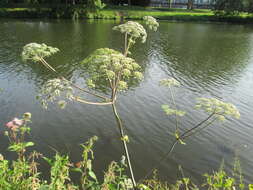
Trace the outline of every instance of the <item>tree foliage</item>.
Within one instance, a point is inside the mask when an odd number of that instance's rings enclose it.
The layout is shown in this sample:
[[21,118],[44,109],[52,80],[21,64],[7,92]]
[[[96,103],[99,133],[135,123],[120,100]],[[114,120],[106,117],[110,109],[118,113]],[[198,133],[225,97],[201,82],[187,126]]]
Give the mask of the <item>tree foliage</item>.
[[215,3],[214,8],[216,15],[222,15],[220,14],[229,15],[233,15],[237,14],[244,9],[244,0],[216,0]]
[[111,3],[115,5],[119,5],[128,4],[138,6],[148,6],[150,4],[150,0],[137,0],[139,1],[135,0],[111,0]]
[[103,0],[87,0],[87,6],[88,10],[93,11],[95,12],[100,10],[104,8],[106,5],[101,1]]

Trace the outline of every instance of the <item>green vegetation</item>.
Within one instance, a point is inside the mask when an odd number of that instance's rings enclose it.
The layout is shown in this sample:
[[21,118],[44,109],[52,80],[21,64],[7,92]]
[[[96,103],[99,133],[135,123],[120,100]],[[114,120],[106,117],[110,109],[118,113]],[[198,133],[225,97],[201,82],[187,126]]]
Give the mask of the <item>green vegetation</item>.
[[[41,92],[38,96],[38,98],[41,102],[43,107],[47,109],[48,103],[53,102],[60,98],[58,104],[61,108],[65,108],[67,101],[75,101],[83,104],[87,104],[99,106],[112,106],[112,111],[114,115],[125,155],[134,188],[137,186],[133,171],[127,144],[129,141],[129,137],[125,134],[125,130],[123,126],[123,123],[117,110],[117,98],[119,93],[128,89],[142,80],[143,76],[141,71],[142,69],[140,65],[133,59],[128,56],[131,54],[130,50],[139,39],[143,43],[145,43],[147,38],[147,32],[143,26],[137,22],[129,21],[125,23],[114,27],[113,30],[120,32],[124,37],[124,49],[122,53],[112,49],[106,48],[102,48],[95,51],[80,63],[86,72],[87,78],[85,78],[88,88],[84,88],[76,85],[59,74],[45,59],[60,51],[58,48],[51,47],[44,44],[30,43],[24,46],[22,54],[22,59],[27,62],[33,62],[41,64],[59,77],[48,81],[41,90]],[[153,17],[147,16],[143,18],[149,29],[156,31],[159,25]],[[95,101],[90,101],[86,94],[88,94],[98,99]],[[85,94],[81,96],[77,96],[77,90]]]
[[[63,76],[45,60],[60,51],[59,49],[44,44],[30,43],[24,46],[22,54],[23,61],[41,64],[57,76],[57,78],[50,80],[44,84],[37,98],[45,109],[49,103],[57,102],[60,108],[66,108],[67,102],[71,101],[98,106],[111,106],[117,128],[124,153],[120,163],[113,162],[109,165],[108,170],[105,174],[103,179],[99,180],[92,168],[92,162],[94,158],[92,149],[97,137],[92,138],[82,145],[83,150],[82,155],[82,160],[76,164],[71,163],[68,156],[63,156],[57,153],[54,158],[47,158],[36,152],[27,153],[27,149],[35,144],[32,142],[26,142],[25,138],[30,132],[29,125],[31,121],[31,113],[25,113],[22,119],[15,118],[6,124],[8,130],[5,134],[8,138],[10,142],[9,150],[17,153],[17,159],[11,162],[0,156],[0,189],[13,190],[72,190],[76,189],[85,190],[160,190],[199,189],[203,186],[198,187],[188,178],[183,175],[182,180],[177,181],[175,185],[170,185],[159,181],[157,177],[148,181],[149,176],[154,172],[156,167],[152,168],[141,180],[137,181],[134,174],[134,168],[131,162],[131,155],[129,154],[128,145],[131,141],[131,137],[126,134],[124,126],[117,109],[119,94],[135,86],[143,79],[142,68],[134,59],[130,57],[132,48],[138,41],[145,43],[147,39],[147,30],[139,22],[129,21],[112,28],[124,36],[123,51],[121,52],[113,49],[105,48],[97,49],[89,56],[82,61],[80,65],[83,69],[86,83],[85,87],[77,85]],[[182,130],[180,125],[179,118],[184,116],[187,112],[180,110],[174,98],[174,87],[180,86],[179,82],[172,78],[160,81],[161,85],[169,88],[171,95],[171,105],[163,105],[162,108],[169,117],[175,118],[175,138],[169,149],[169,152],[163,156],[158,164],[165,160],[170,155],[177,144],[185,145],[186,139],[197,133],[218,122],[223,122],[230,118],[234,118],[238,119],[240,116],[239,112],[235,106],[229,103],[224,102],[214,98],[198,98],[196,108],[207,114],[206,118],[186,130]],[[217,172],[211,175],[205,174],[206,180],[204,184],[209,190],[230,190],[239,189],[243,190],[245,186],[240,168],[236,167],[235,172],[239,175],[233,175],[230,178],[222,168]],[[51,167],[50,176],[50,181],[43,181],[37,167],[37,158],[45,159]],[[151,16],[146,16],[142,19],[149,30],[156,31],[160,24]],[[70,172],[77,172],[80,178],[80,182],[76,184],[71,178]],[[129,176],[126,173],[128,168]]]
[[[60,155],[57,151],[53,158],[49,158],[44,156],[38,152],[34,151],[27,151],[28,148],[34,146],[34,142],[26,142],[26,136],[30,133],[31,113],[25,113],[22,119],[15,118],[6,124],[7,129],[5,135],[9,140],[10,146],[9,144],[8,150],[17,153],[17,158],[12,161],[6,160],[3,155],[0,154],[0,189],[7,190],[133,190],[134,188],[130,178],[127,176],[126,171],[127,166],[124,155],[119,162],[112,161],[104,173],[104,177],[102,179],[98,179],[93,169],[93,162],[95,158],[93,153],[94,143],[99,139],[95,136],[90,139],[81,145],[82,149],[82,160],[76,163],[71,162],[68,155]],[[229,175],[224,169],[223,164],[219,170],[210,174],[204,174],[204,182],[200,185],[195,185],[188,177],[184,175],[183,168],[178,167],[182,174],[182,178],[177,180],[175,184],[170,184],[160,181],[156,172],[153,173],[153,177],[151,179],[140,181],[134,190],[199,190],[203,188],[210,190],[233,190],[235,189],[242,190],[246,189],[253,190],[253,184],[245,185],[239,160],[235,159],[233,172]],[[38,167],[42,160],[46,161],[50,168],[50,174],[41,173]],[[71,174],[75,173],[80,179],[79,183],[74,183]],[[49,181],[44,181],[42,175],[49,175],[50,177]]]
[[0,17],[23,18],[71,18],[76,19],[80,18],[97,19],[141,19],[145,16],[151,15],[152,16],[162,20],[200,21],[213,21],[232,22],[251,23],[253,17],[252,13],[253,7],[252,1],[248,0],[213,0],[209,7],[213,10],[194,10],[195,0],[188,0],[186,4],[188,9],[172,9],[172,0],[168,0],[169,8],[156,8],[148,7],[150,4],[150,0],[140,0],[136,1],[130,0],[73,0],[69,1],[59,0],[51,0],[53,1],[45,0],[4,0],[0,3],[4,8],[0,8]]
[[[42,88],[38,98],[41,102],[43,107],[47,108],[49,103],[53,103],[58,101],[59,108],[65,108],[68,101],[71,101],[98,106],[111,106],[115,119],[120,138],[124,152],[123,160],[120,165],[115,162],[110,165],[103,182],[99,182],[95,174],[92,169],[92,160],[94,159],[92,151],[92,147],[96,138],[91,139],[86,145],[83,145],[83,161],[79,162],[77,169],[70,164],[68,157],[61,157],[58,153],[54,160],[46,159],[52,166],[51,177],[51,181],[37,184],[38,188],[41,184],[43,188],[52,189],[102,189],[109,190],[120,189],[124,190],[137,189],[143,190],[162,189],[199,189],[188,178],[184,178],[175,185],[171,187],[156,180],[147,180],[154,171],[156,167],[152,168],[139,182],[136,180],[134,170],[128,148],[128,143],[130,143],[130,137],[125,133],[125,129],[123,123],[117,110],[118,94],[138,84],[143,78],[141,66],[132,58],[130,58],[132,48],[139,40],[145,44],[147,37],[147,31],[139,22],[129,21],[112,28],[124,35],[124,48],[122,53],[116,50],[105,48],[101,48],[96,50],[81,62],[81,66],[85,72],[86,87],[78,86],[59,74],[45,59],[59,52],[59,49],[44,44],[30,43],[24,46],[22,54],[23,60],[27,62],[39,63],[57,75],[56,79],[49,80]],[[240,114],[236,107],[230,103],[226,103],[214,98],[201,98],[197,100],[196,108],[206,113],[207,117],[203,120],[185,131],[180,129],[179,117],[183,117],[186,112],[179,110],[174,98],[174,91],[173,87],[177,87],[181,84],[174,79],[165,79],[160,82],[161,85],[169,88],[171,95],[171,99],[172,105],[163,105],[162,108],[169,117],[174,117],[176,121],[174,143],[170,145],[169,152],[156,164],[159,164],[170,155],[177,144],[185,144],[186,139],[219,121],[225,121],[229,118],[239,118]],[[31,115],[26,114],[23,120],[15,119],[7,124],[11,132],[7,134],[11,143],[10,150],[17,151],[20,163],[26,160],[24,156],[25,151],[28,146],[33,146],[32,142],[23,142],[25,132],[29,131],[26,126],[25,119],[30,120]],[[235,179],[229,178],[221,169],[221,173],[215,173],[219,178],[206,175],[209,188],[214,190],[218,187],[225,187],[232,190],[236,185]],[[150,30],[156,31],[159,25],[155,18],[151,16],[145,16],[143,20]],[[71,169],[80,173],[81,177],[79,186],[72,183],[69,176]],[[34,173],[24,184],[32,183],[29,180],[36,178],[36,181],[40,181]],[[124,175],[124,166],[128,168],[130,176]],[[90,101],[88,96],[93,96],[98,101]],[[82,96],[76,94],[79,92],[83,92]],[[30,188],[26,184],[23,188]],[[19,136],[21,140],[17,140]],[[25,173],[25,176],[29,174]]]
[[166,20],[189,21],[205,21],[228,22],[252,23],[253,19],[253,14],[247,13],[242,12],[235,15],[227,14],[215,14],[217,13],[210,10],[195,9],[193,10],[177,9],[155,8],[129,7],[105,6],[107,7],[99,11],[89,11],[84,8],[77,7],[73,8],[66,8],[61,7],[52,9],[53,8],[0,8],[0,17],[19,18],[72,18],[76,15],[78,15],[78,18],[89,19],[133,19],[131,20],[141,19],[145,16],[149,15],[154,17],[160,20]]

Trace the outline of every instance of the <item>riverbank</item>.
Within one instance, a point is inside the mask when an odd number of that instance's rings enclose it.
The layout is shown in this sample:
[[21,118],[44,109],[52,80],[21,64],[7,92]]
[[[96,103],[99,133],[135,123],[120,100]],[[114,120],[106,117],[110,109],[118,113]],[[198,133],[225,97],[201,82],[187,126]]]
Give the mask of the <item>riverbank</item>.
[[51,8],[47,7],[41,8],[42,7],[18,8],[0,8],[0,17],[5,18],[61,18],[100,19],[118,19],[116,20],[125,19],[129,19],[136,20],[141,19],[145,16],[149,15],[154,17],[160,20],[188,21],[196,21],[219,22],[247,23],[253,23],[253,14],[243,13],[238,14],[240,15],[226,16],[216,16],[211,10],[201,9],[190,10],[182,9],[153,8],[131,7],[120,7],[108,7],[96,13],[87,11],[87,10],[81,7],[57,7]]

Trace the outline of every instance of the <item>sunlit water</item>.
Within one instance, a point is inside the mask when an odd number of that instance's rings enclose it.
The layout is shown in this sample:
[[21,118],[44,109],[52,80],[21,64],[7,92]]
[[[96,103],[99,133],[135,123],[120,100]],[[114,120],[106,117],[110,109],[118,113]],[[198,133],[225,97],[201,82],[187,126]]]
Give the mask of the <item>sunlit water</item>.
[[[241,119],[215,125],[188,140],[186,146],[178,145],[171,156],[158,167],[160,176],[173,183],[180,174],[177,166],[182,165],[185,175],[190,175],[196,182],[200,182],[202,174],[219,168],[224,158],[226,170],[231,171],[235,154],[240,158],[244,174],[247,181],[252,180],[253,137],[253,26],[247,25],[208,24],[188,23],[174,23],[162,22],[157,33],[151,33],[146,44],[137,43],[136,47],[132,50],[132,56],[142,65],[145,78],[138,86],[121,95],[118,99],[118,107],[131,141],[129,145],[135,171],[138,179],[142,177],[168,150],[172,142],[175,123],[174,118],[168,118],[161,109],[161,104],[169,104],[170,95],[168,89],[159,86],[159,80],[174,76],[183,86],[175,90],[176,100],[181,110],[187,111],[186,116],[181,119],[181,129],[186,130],[207,116],[193,109],[197,97],[215,97],[235,104],[241,112]],[[6,151],[7,141],[3,134],[4,124],[15,116],[19,116],[26,112],[32,112],[33,118],[31,140],[36,143],[36,149],[46,155],[54,155],[54,148],[63,153],[69,153],[71,158],[75,162],[80,160],[80,144],[96,134],[99,138],[95,150],[96,159],[94,165],[97,171],[104,170],[111,160],[119,160],[123,153],[111,107],[100,107],[75,103],[69,104],[65,110],[60,110],[56,105],[49,106],[49,110],[43,110],[35,97],[41,87],[46,81],[55,77],[54,75],[38,64],[26,64],[21,61],[20,54],[24,45],[31,42],[45,43],[59,48],[61,52],[48,60],[53,65],[65,76],[80,84],[84,83],[79,76],[80,70],[80,61],[97,48],[108,47],[121,50],[123,38],[111,29],[116,23],[112,21],[80,22],[48,20],[42,21],[34,20],[0,20],[0,87],[4,90],[0,95],[0,107],[1,139],[0,150],[7,158],[12,158],[12,154]]]

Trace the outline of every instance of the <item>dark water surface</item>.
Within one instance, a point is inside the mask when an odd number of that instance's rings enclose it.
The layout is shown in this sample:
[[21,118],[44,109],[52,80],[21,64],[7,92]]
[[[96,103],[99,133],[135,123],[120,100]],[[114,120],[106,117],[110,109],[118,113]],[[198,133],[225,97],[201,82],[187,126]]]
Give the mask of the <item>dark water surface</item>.
[[[188,140],[186,146],[177,146],[172,156],[160,165],[159,170],[162,177],[172,182],[179,176],[178,165],[182,166],[186,175],[191,175],[195,181],[200,181],[201,174],[219,168],[221,162],[224,158],[226,168],[231,171],[236,153],[240,158],[246,180],[253,180],[252,172],[253,168],[253,73],[253,26],[247,25],[206,24],[190,23],[172,23],[162,22],[158,32],[150,35],[146,44],[137,43],[132,55],[143,67],[145,79],[136,87],[121,95],[118,99],[119,103],[118,107],[131,141],[129,146],[133,159],[133,163],[138,178],[142,177],[149,168],[154,164],[166,153],[173,140],[174,120],[166,116],[161,109],[161,105],[168,103],[170,98],[168,89],[159,86],[159,80],[173,76],[182,83],[182,87],[176,90],[176,99],[181,109],[187,111],[187,115],[181,120],[182,128],[186,129],[203,119],[205,115],[193,109],[197,97],[215,97],[235,104],[241,112],[241,119],[229,121],[222,125],[218,124]],[[7,142],[3,136],[4,124],[15,116],[19,116],[25,112],[33,113],[32,134],[31,138],[36,144],[36,149],[46,155],[54,154],[53,148],[71,155],[72,161],[78,161],[80,157],[80,144],[92,136],[97,135],[99,140],[95,148],[95,167],[97,171],[105,168],[111,160],[119,160],[122,154],[122,150],[111,107],[99,107],[74,103],[69,104],[65,110],[61,110],[56,106],[50,106],[48,110],[43,110],[35,98],[40,88],[46,81],[56,77],[38,64],[25,64],[21,62],[20,54],[24,45],[31,42],[45,43],[59,48],[61,52],[48,60],[55,67],[67,77],[72,79],[78,83],[83,83],[79,76],[80,70],[79,65],[81,60],[97,48],[106,47],[122,49],[122,36],[110,29],[117,24],[113,21],[79,22],[66,21],[0,20],[0,88],[5,89],[0,95],[0,121],[1,125],[0,130],[0,151],[4,153],[6,157],[13,157],[10,153],[6,152]]]

